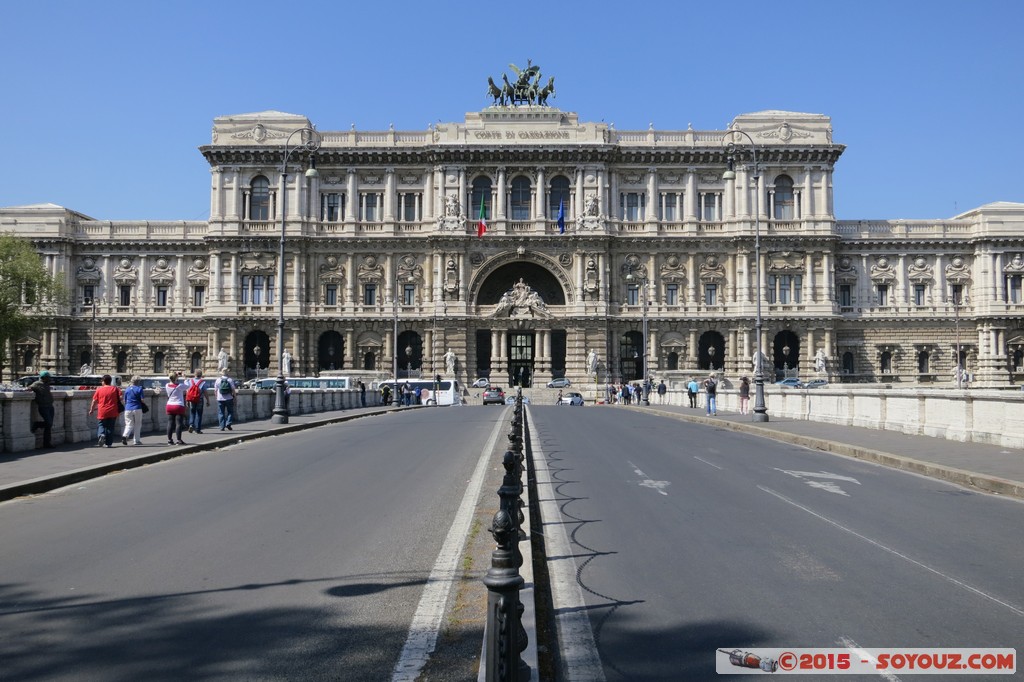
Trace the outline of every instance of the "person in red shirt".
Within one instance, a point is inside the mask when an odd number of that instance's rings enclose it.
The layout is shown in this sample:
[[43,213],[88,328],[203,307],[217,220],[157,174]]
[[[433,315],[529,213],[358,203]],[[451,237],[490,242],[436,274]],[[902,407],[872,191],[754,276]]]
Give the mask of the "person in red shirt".
[[89,410],[89,415],[96,411],[98,422],[98,437],[97,446],[113,447],[114,430],[119,413],[119,406],[121,402],[121,394],[119,389],[112,385],[112,376],[106,373],[102,378],[103,385],[95,390]]

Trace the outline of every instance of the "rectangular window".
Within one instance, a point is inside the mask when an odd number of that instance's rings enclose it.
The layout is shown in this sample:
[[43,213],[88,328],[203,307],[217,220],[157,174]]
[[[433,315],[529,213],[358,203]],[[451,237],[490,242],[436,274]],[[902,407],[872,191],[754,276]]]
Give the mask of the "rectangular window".
[[375,222],[381,220],[381,211],[383,203],[383,197],[378,193],[364,193],[362,196],[362,211],[361,220],[368,222]]
[[1022,275],[1012,275],[1006,277],[1007,295],[1007,301],[1012,304],[1018,304],[1022,302]]
[[666,304],[670,306],[678,305],[679,293],[679,285],[674,283],[666,284],[665,295]]
[[155,303],[156,307],[166,307],[168,302],[168,286],[156,286],[156,301]]
[[925,305],[926,301],[926,285],[922,284],[914,284],[914,299],[915,305],[920,306]]
[[769,304],[776,304],[778,297],[777,291],[778,287],[778,276],[772,275],[767,277],[766,300]]
[[632,192],[622,194],[620,200],[620,207],[622,219],[628,221],[641,221],[645,219],[645,203],[646,195],[641,193]]
[[363,297],[363,303],[367,306],[372,306],[376,305],[376,301],[377,285],[373,283],[364,284]]
[[252,305],[261,305],[264,299],[265,277],[260,275],[252,277],[253,286],[252,291]]
[[257,276],[243,276],[241,279],[241,305],[263,305],[265,300],[266,305],[272,305],[274,300],[275,277],[267,276],[255,275]]
[[839,287],[839,305],[842,307],[852,307],[852,294],[851,285],[847,284],[841,284]]
[[399,195],[399,211],[400,219],[405,222],[415,222],[421,219],[418,214],[419,199],[420,194],[416,193],[403,193]]
[[402,297],[402,304],[406,306],[414,305],[415,301],[415,284],[405,283],[407,284],[403,284]]
[[93,305],[94,297],[94,291],[95,293],[94,285],[83,285],[82,294],[83,301],[84,305],[89,306]]
[[126,307],[131,305],[131,285],[121,285],[119,288],[119,305],[122,307]]
[[193,291],[193,307],[203,307],[205,304],[205,285],[195,285]]
[[639,305],[640,299],[640,290],[639,285],[629,285],[627,289],[627,305]]
[[888,298],[889,290],[889,286],[886,284],[878,284],[876,287],[877,300],[879,306],[888,306],[889,304]]
[[673,193],[662,194],[663,208],[662,219],[667,222],[671,222],[677,220],[678,213],[677,208],[677,201],[680,195]]
[[951,293],[952,303],[958,306],[963,304],[964,297],[963,294],[963,284],[952,284],[951,287]]
[[343,217],[343,213],[342,209],[345,196],[338,193],[326,193],[321,195],[321,219],[327,221],[340,221]]
[[705,284],[704,293],[705,304],[709,306],[717,305],[717,284]]
[[792,276],[785,275],[778,277],[779,292],[779,302],[782,304],[789,304],[791,301],[791,296]]
[[324,303],[328,306],[337,306],[337,284],[327,284],[325,287]]
[[700,208],[700,219],[704,221],[716,221],[721,219],[717,209],[717,198],[719,195],[715,193],[706,193],[702,195],[702,200]]

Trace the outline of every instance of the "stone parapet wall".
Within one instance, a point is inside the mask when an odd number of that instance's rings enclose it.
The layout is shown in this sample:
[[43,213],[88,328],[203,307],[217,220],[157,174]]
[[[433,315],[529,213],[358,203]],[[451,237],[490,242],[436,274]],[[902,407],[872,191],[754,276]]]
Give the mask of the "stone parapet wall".
[[[0,423],[3,427],[0,448],[1,452],[20,452],[37,448],[42,445],[42,431],[31,431],[31,424],[39,419],[32,392],[0,392]],[[55,412],[52,439],[54,445],[96,440],[97,424],[95,416],[88,415],[93,391],[53,391]],[[294,389],[289,398],[290,414],[302,414],[334,411],[360,407],[359,389],[340,390]],[[275,391],[241,389],[235,400],[234,420],[237,423],[271,418],[275,400]],[[142,418],[143,436],[156,434],[162,439],[167,429],[166,405],[167,395],[161,391],[146,390],[146,402],[150,409]],[[209,390],[210,405],[204,407],[203,428],[218,428],[218,409],[214,392]],[[379,393],[367,390],[367,406],[379,404]],[[118,441],[124,427],[123,417],[119,417],[115,432]]]

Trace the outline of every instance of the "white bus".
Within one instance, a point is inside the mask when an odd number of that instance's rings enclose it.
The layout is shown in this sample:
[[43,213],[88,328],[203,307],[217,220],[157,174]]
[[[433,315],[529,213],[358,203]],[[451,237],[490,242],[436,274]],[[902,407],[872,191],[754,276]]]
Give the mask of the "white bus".
[[[435,382],[427,379],[398,379],[396,392],[396,381],[382,382],[380,386],[389,385],[392,391],[392,402],[395,402],[396,394],[401,400],[403,385],[408,384],[413,392],[412,404],[433,405],[462,405],[460,385],[457,380],[443,379],[438,383],[435,392]],[[420,398],[419,403],[416,402],[415,393],[416,388],[420,389]]]
[[[289,377],[285,380],[290,389],[347,389],[352,388],[350,377]],[[277,380],[275,376],[246,382],[245,387],[256,389],[275,389]]]

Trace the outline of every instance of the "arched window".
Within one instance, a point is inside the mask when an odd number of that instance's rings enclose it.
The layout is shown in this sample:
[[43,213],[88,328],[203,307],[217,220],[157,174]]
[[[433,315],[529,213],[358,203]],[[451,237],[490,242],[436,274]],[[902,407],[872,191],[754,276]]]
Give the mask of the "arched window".
[[269,210],[270,206],[270,199],[269,182],[267,178],[263,176],[256,176],[251,183],[249,219],[264,221],[270,220]]
[[880,369],[882,373],[892,373],[892,355],[890,351],[886,351],[881,354],[880,359]]
[[854,374],[855,369],[854,360],[854,356],[852,352],[848,351],[842,355],[842,366],[844,374]]
[[376,365],[376,357],[375,353],[371,351],[364,354],[363,363],[363,370],[375,370],[379,369]]
[[559,213],[560,205],[564,207],[565,215],[568,217],[570,209],[569,183],[569,179],[564,176],[559,175],[551,179],[548,203],[548,215],[551,220],[556,220]]
[[530,220],[530,201],[531,195],[529,179],[523,176],[518,176],[513,179],[511,184],[510,209],[510,220]]
[[793,180],[787,175],[780,175],[775,180],[774,203],[774,218],[781,220],[791,220],[795,219],[794,201]]
[[480,214],[480,208],[482,202],[484,206],[484,213],[485,219],[490,219],[492,215],[491,197],[492,185],[490,178],[482,176],[474,179],[472,183],[471,202],[467,215],[474,219],[478,219]]

